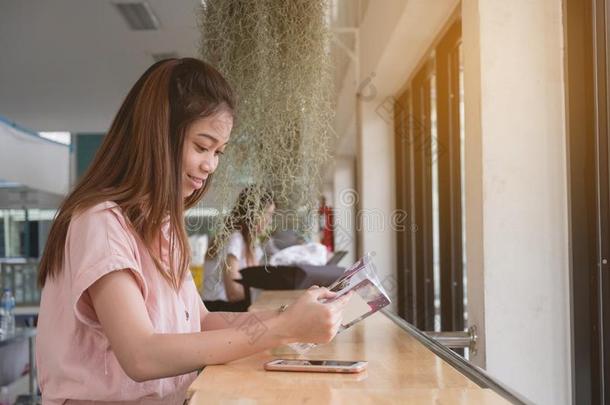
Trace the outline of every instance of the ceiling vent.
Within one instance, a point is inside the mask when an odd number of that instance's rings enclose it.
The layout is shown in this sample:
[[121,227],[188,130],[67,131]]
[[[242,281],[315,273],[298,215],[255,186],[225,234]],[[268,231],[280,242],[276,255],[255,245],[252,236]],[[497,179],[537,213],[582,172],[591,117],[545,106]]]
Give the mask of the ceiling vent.
[[157,17],[154,13],[150,5],[146,2],[115,2],[114,5],[123,17],[132,30],[158,30],[160,25]]

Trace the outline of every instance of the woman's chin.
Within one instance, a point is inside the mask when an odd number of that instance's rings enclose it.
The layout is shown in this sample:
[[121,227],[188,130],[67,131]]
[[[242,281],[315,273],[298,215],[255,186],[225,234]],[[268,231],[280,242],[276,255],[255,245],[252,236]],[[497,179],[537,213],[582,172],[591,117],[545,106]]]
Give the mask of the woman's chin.
[[190,188],[187,190],[183,190],[183,193],[184,199],[188,198],[193,195],[193,194],[195,191],[195,189]]

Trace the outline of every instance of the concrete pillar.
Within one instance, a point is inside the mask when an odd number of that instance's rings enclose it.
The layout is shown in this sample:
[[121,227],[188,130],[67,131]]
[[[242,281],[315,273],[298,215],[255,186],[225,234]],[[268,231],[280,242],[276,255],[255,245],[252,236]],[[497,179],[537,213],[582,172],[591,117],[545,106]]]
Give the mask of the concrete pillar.
[[565,138],[562,0],[517,0],[506,2],[494,0],[464,0],[462,13],[465,68],[466,188],[466,208],[469,316],[471,322],[485,326],[484,364],[489,373],[537,404],[562,404],[571,402],[571,383],[567,187]]

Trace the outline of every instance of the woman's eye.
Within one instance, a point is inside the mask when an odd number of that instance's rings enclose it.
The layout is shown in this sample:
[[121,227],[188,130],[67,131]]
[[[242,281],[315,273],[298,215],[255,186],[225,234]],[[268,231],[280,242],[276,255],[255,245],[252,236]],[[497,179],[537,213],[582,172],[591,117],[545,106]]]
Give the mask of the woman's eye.
[[222,151],[216,151],[215,155],[217,156],[220,155],[224,155],[224,152]]
[[207,151],[207,148],[205,148],[197,144],[195,144],[195,149],[196,147],[197,152],[202,152]]

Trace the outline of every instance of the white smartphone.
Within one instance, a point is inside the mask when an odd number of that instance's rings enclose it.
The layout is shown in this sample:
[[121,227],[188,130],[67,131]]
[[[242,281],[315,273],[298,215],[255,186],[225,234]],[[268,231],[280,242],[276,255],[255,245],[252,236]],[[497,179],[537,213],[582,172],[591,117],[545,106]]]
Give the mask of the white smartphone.
[[366,369],[368,362],[364,361],[349,361],[327,360],[308,360],[286,359],[276,359],[269,362],[264,365],[265,370],[272,371],[290,371],[313,372],[342,373],[356,373],[364,371]]

